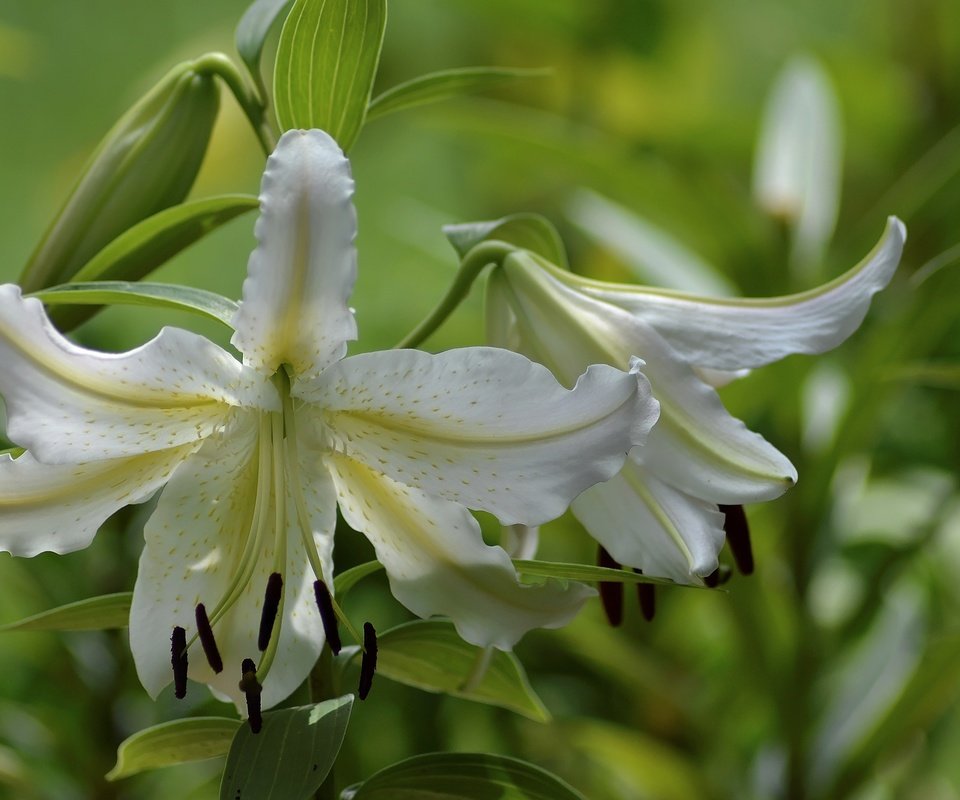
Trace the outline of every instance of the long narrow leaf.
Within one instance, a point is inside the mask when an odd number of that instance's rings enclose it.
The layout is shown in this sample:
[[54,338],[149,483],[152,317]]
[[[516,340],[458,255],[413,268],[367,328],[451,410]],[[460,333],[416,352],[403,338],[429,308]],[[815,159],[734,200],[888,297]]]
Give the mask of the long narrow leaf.
[[99,282],[62,284],[30,295],[49,305],[65,304],[94,305],[138,305],[162,308],[171,308],[198,314],[229,326],[239,304],[213,292],[179,285],[155,283],[137,283],[125,281],[101,281]]
[[78,601],[47,610],[23,619],[0,626],[0,632],[15,631],[64,631],[97,630],[127,627],[132,593],[124,592],[99,596]]
[[674,586],[686,586],[686,584],[677,584],[668,579],[652,577],[626,570],[578,564],[514,559],[514,565],[521,576],[552,578],[589,582],[608,582],[641,583]]
[[386,90],[371,101],[367,111],[368,121],[396,112],[422,105],[438,102],[460,95],[483,90],[510,80],[545,77],[550,74],[550,70],[489,67],[470,67],[433,72],[417,77]]
[[292,0],[255,0],[243,15],[236,29],[235,40],[236,49],[258,87],[262,87],[262,80],[260,70],[260,62],[265,41],[273,24],[285,8],[289,6]]

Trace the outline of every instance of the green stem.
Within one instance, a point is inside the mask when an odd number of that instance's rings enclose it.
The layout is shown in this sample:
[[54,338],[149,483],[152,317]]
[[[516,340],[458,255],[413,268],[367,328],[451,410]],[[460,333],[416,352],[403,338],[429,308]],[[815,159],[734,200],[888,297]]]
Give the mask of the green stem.
[[215,52],[206,54],[194,62],[194,69],[199,73],[214,74],[221,78],[228,87],[246,116],[265,154],[269,156],[276,147],[276,137],[267,120],[265,106],[254,89],[252,90],[230,58],[222,53]]
[[[317,662],[309,675],[308,682],[312,703],[317,703],[337,696],[333,672],[333,659],[330,647],[325,645]],[[315,800],[336,800],[335,771],[334,766],[314,796]]]
[[442,324],[467,296],[474,282],[486,266],[493,264],[498,264],[515,248],[507,243],[493,240],[482,242],[471,249],[464,257],[455,278],[443,298],[428,316],[412,331],[397,344],[395,349],[416,347],[432,334]]

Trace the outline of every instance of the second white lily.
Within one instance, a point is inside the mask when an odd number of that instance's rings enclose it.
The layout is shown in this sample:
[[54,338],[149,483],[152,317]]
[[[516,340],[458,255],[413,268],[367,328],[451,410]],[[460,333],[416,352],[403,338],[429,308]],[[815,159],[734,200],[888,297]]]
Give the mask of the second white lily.
[[572,505],[573,513],[616,561],[650,574],[696,585],[718,568],[718,554],[724,542],[724,516],[718,506],[765,501],[779,496],[797,480],[796,470],[785,456],[725,410],[714,388],[742,373],[794,353],[823,353],[846,339],[862,322],[873,295],[888,284],[898,264],[905,239],[905,227],[892,217],[880,242],[861,263],[829,284],[802,294],[764,299],[711,299],[645,287],[609,284],[580,277],[526,250],[513,250],[490,275],[487,295],[488,340],[524,353],[546,365],[568,386],[586,364],[603,363],[625,367],[633,357],[641,357],[661,408],[661,418],[644,447],[635,450],[618,476],[583,493]]

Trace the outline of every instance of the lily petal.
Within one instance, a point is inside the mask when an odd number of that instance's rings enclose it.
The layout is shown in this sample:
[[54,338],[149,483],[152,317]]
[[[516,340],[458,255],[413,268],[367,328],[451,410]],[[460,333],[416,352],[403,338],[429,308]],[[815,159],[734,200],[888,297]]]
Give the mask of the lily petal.
[[647,575],[669,578],[680,583],[701,584],[700,578],[717,570],[719,553],[724,543],[723,516],[714,504],[690,496],[657,479],[632,457],[617,477],[589,489],[574,501],[571,508],[575,516],[616,561],[630,567],[640,568]]
[[899,263],[906,236],[906,228],[898,218],[890,217],[881,240],[859,264],[829,283],[807,292],[772,298],[731,299],[694,297],[675,292],[592,281],[551,266],[551,274],[591,297],[623,308],[655,328],[683,358],[698,367],[720,370],[736,370],[762,366],[794,353],[819,354],[834,348],[851,335],[863,321],[873,296],[889,283]]
[[75,463],[134,455],[194,443],[213,432],[233,405],[278,405],[272,386],[207,339],[176,328],[166,328],[147,344],[123,354],[106,354],[77,347],[52,326],[38,299],[23,299],[18,286],[4,285],[0,289],[0,391],[7,405],[7,435],[46,464]]
[[[171,680],[169,635],[175,624],[184,627],[189,641],[196,631],[195,608],[202,601],[210,614],[219,600],[236,580],[244,544],[253,523],[258,483],[257,424],[253,414],[234,419],[224,433],[214,435],[174,474],[144,530],[146,545],[142,553],[131,609],[130,642],[138,673],[145,688],[154,698]],[[262,704],[265,709],[283,700],[306,678],[324,644],[323,627],[313,599],[313,578],[297,525],[297,517],[288,496],[286,569],[282,571],[285,593],[277,654],[263,687]],[[208,684],[218,697],[232,700],[242,712],[246,705],[238,683],[243,658],[260,659],[257,638],[265,588],[275,563],[273,491],[265,492],[267,529],[261,540],[250,579],[220,621],[214,623],[214,634],[226,668],[218,676],[210,669],[198,644],[189,651],[189,678]],[[311,520],[326,540],[332,535],[335,519],[335,498],[329,476],[323,475],[329,500],[322,519]]]
[[359,354],[334,365],[310,386],[306,399],[321,408],[329,447],[428,494],[495,514],[503,523],[537,525],[559,516],[582,490],[617,473],[631,446],[642,443],[658,415],[646,377],[602,365],[590,366],[571,391],[563,388],[546,368],[518,354],[493,348],[467,348],[434,355],[414,350]]
[[18,556],[34,556],[41,552],[68,553],[88,546],[102,523],[121,507],[146,500],[165,483],[175,468],[199,446],[192,443],[165,450],[131,457],[76,464],[51,465],[39,463],[29,451],[14,460],[8,453],[0,456],[0,550]]
[[524,352],[534,354],[564,379],[582,364],[599,363],[626,365],[634,355],[645,359],[643,368],[661,405],[660,419],[637,454],[664,481],[703,500],[733,504],[759,501],[779,496],[796,481],[796,470],[781,453],[725,410],[715,390],[705,384],[653,327],[618,307],[587,296],[564,284],[530,257],[509,256],[502,267],[508,279],[492,277],[508,285]]
[[357,337],[356,325],[348,302],[356,277],[356,214],[351,200],[354,186],[349,163],[334,140],[321,130],[285,132],[267,163],[260,192],[261,212],[254,231],[259,245],[250,257],[248,275],[243,285],[243,300],[232,322],[236,331],[231,341],[244,355],[245,362],[271,375],[283,364],[292,365],[294,373],[308,378],[346,355],[346,342]]
[[326,457],[339,494],[341,511],[349,525],[368,536],[387,571],[394,597],[418,616],[446,615],[452,619],[461,637],[472,644],[508,650],[530,629],[560,627],[571,620],[594,591],[582,584],[553,582],[537,585],[522,585],[505,550],[484,544],[477,521],[461,506],[399,483],[376,470],[341,454]]

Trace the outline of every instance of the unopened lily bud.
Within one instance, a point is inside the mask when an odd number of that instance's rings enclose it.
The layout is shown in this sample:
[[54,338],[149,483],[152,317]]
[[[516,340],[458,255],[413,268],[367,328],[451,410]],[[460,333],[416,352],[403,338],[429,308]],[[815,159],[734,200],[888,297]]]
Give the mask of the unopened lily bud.
[[196,68],[200,62],[184,62],[173,69],[157,85],[124,114],[104,138],[85,167],[81,177],[25,266],[19,281],[25,291],[34,291],[70,280],[86,262],[121,233],[152,214],[181,202],[190,191],[205,154],[219,106],[219,90],[215,77],[209,70]]

